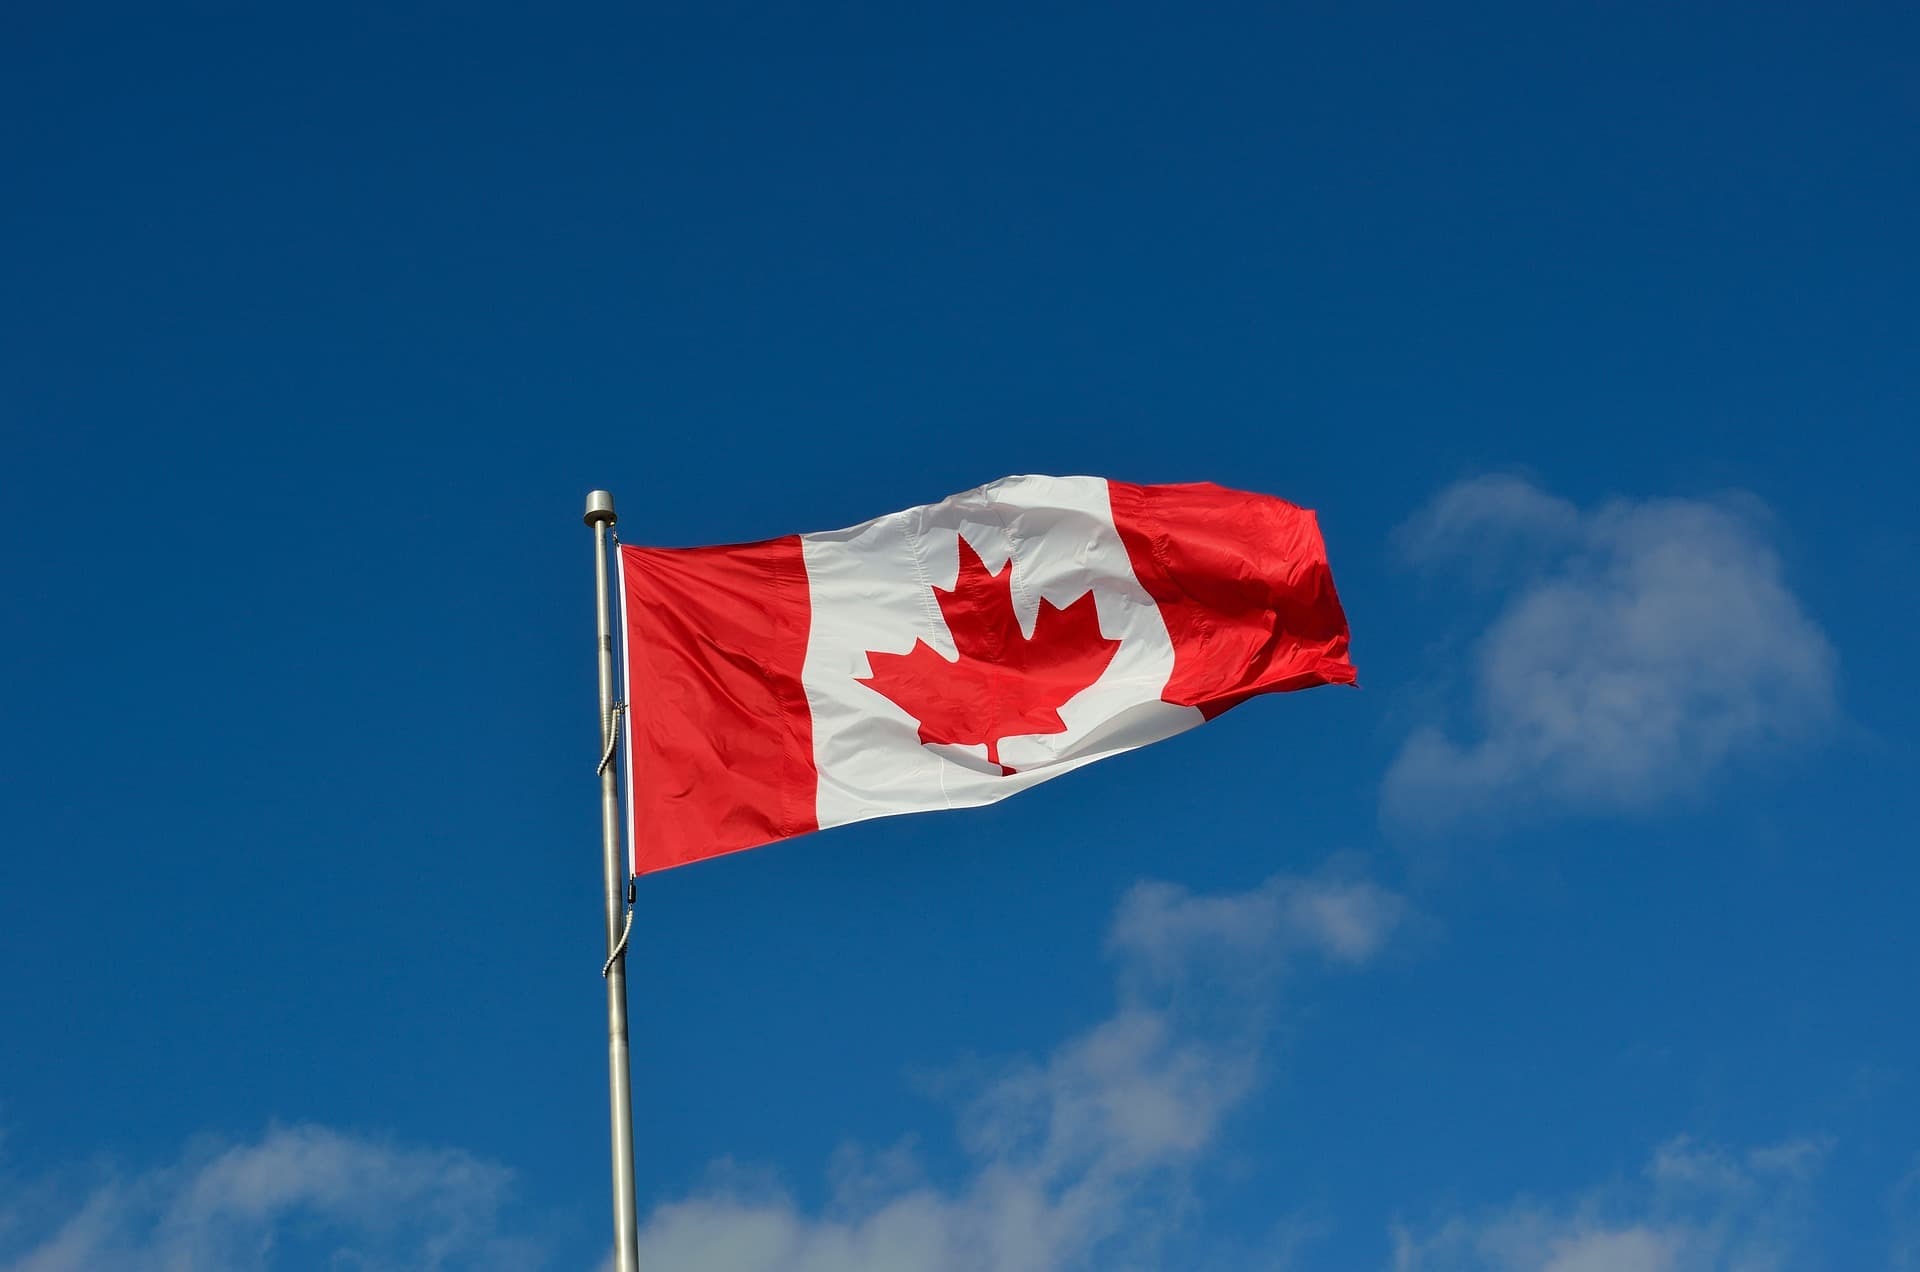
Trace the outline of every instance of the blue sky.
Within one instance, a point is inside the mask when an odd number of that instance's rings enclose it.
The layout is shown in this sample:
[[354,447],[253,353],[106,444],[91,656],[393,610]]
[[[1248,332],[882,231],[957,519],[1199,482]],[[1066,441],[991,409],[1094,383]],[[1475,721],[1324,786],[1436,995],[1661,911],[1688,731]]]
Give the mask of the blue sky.
[[861,825],[645,879],[632,957],[639,1184],[652,1266],[682,1269],[1611,1269],[1920,1268],[1920,1025],[1913,573],[1920,28],[1911,6],[1478,6],[1454,12],[1117,6],[252,9],[38,6],[0,17],[0,251],[0,555],[5,877],[0,914],[0,1268],[597,1268],[608,1241],[588,487],[615,490],[629,541],[690,545],[838,526],[1020,471],[1225,482],[1319,508],[1365,687],[1277,697],[985,810]]

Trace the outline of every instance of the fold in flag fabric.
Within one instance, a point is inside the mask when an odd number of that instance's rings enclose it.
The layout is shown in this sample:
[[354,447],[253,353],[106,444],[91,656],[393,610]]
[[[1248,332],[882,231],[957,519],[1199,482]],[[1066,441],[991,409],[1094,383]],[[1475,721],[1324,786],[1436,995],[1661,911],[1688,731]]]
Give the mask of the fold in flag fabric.
[[985,805],[1086,764],[1179,733],[1258,694],[1355,681],[1347,630],[1314,514],[1280,499],[1203,484],[1141,486],[1088,477],[1018,476],[842,530],[736,545],[675,550],[621,545],[618,551],[630,737],[624,760],[633,873],[646,873],[854,821],[894,814]]

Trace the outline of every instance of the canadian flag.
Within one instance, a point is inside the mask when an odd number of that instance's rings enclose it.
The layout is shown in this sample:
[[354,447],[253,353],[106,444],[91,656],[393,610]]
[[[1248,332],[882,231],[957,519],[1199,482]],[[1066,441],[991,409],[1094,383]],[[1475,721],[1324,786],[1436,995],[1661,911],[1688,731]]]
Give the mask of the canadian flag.
[[866,818],[991,803],[1090,762],[1182,732],[1257,694],[1354,681],[1345,622],[1313,512],[1272,497],[1201,484],[1142,486],[1089,477],[1017,476],[846,529],[738,545],[686,549],[618,548],[630,740],[624,760],[633,872],[647,873]]

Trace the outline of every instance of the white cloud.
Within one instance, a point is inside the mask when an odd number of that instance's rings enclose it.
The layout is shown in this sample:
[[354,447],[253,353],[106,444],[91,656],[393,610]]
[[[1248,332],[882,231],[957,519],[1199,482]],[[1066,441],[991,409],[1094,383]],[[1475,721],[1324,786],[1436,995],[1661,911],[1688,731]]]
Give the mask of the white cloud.
[[311,1125],[271,1129],[256,1142],[236,1145],[199,1144],[176,1163],[141,1173],[98,1178],[79,1198],[51,1184],[18,1192],[0,1214],[0,1264],[10,1272],[95,1272],[103,1268],[176,1272],[320,1265],[361,1270],[463,1268],[528,1269],[542,1263],[535,1249],[502,1235],[497,1221],[512,1181],[507,1169],[456,1150],[404,1148]]
[[1811,1185],[1828,1148],[1821,1140],[1795,1140],[1738,1153],[1681,1137],[1660,1146],[1639,1178],[1593,1189],[1580,1196],[1554,1203],[1524,1200],[1471,1217],[1456,1216],[1430,1225],[1421,1234],[1402,1224],[1394,1233],[1393,1272],[1763,1272],[1788,1266],[1805,1247]]
[[1586,513],[1515,478],[1483,478],[1447,489],[1401,531],[1408,556],[1430,568],[1450,562],[1469,576],[1492,563],[1521,580],[1477,645],[1471,669],[1472,727],[1462,739],[1431,726],[1410,735],[1384,781],[1383,811],[1395,823],[1432,824],[1490,810],[1547,806],[1603,811],[1640,809],[1695,788],[1736,754],[1813,735],[1835,715],[1835,657],[1829,642],[1786,585],[1759,506],[1751,500],[1616,500]]
[[1049,1272],[1078,1268],[1122,1269],[1170,1266],[1166,1253],[1190,1204],[1193,1172],[1220,1140],[1222,1125],[1257,1082],[1263,1046],[1254,1011],[1238,1012],[1235,1028],[1200,1022],[1163,992],[1178,981],[1190,997],[1205,968],[1205,987],[1238,986],[1245,992],[1300,955],[1357,965],[1379,948],[1400,915],[1399,899],[1368,885],[1276,879],[1248,893],[1202,897],[1168,884],[1141,884],[1120,904],[1107,945],[1119,966],[1120,1003],[1109,1018],[1038,1059],[1007,1065],[959,1109],[956,1130],[969,1165],[962,1179],[945,1186],[925,1179],[905,1146],[877,1155],[848,1150],[838,1164],[832,1202],[819,1214],[805,1213],[778,1187],[724,1180],[652,1212],[642,1233],[642,1265],[701,1272]]
[[1158,882],[1142,883],[1131,890],[1116,912],[1107,943],[1110,953],[1135,962],[1161,979],[1223,957],[1247,967],[1257,966],[1262,953],[1312,950],[1336,961],[1360,963],[1375,953],[1401,917],[1402,899],[1366,882],[1344,883],[1277,876],[1251,891],[1217,896],[1196,896],[1180,885]]
[[1548,494],[1519,476],[1490,475],[1454,483],[1400,528],[1395,535],[1404,554],[1415,563],[1431,564],[1483,557],[1498,548],[1519,548],[1528,556],[1574,539],[1580,532],[1583,517],[1570,501]]

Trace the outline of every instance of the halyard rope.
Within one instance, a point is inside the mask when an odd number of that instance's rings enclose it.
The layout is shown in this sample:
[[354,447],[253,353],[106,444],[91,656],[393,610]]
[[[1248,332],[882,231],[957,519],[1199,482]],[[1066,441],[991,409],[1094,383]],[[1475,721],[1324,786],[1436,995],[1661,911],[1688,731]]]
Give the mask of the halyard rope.
[[626,912],[624,929],[615,947],[604,964],[602,974],[603,978],[609,977],[614,964],[625,954],[633,922],[633,906],[629,901]]
[[[604,728],[606,739],[605,749],[596,769],[596,776],[604,776],[617,750],[620,720],[627,705],[623,702],[611,706]],[[623,955],[627,948],[633,921],[633,901],[632,886],[630,881],[628,893],[624,928],[614,948],[603,965],[602,976],[608,978],[614,965]]]
[[614,757],[618,745],[620,717],[627,707],[624,702],[613,704],[603,728],[606,735],[605,749],[596,769],[596,776],[603,776]]

